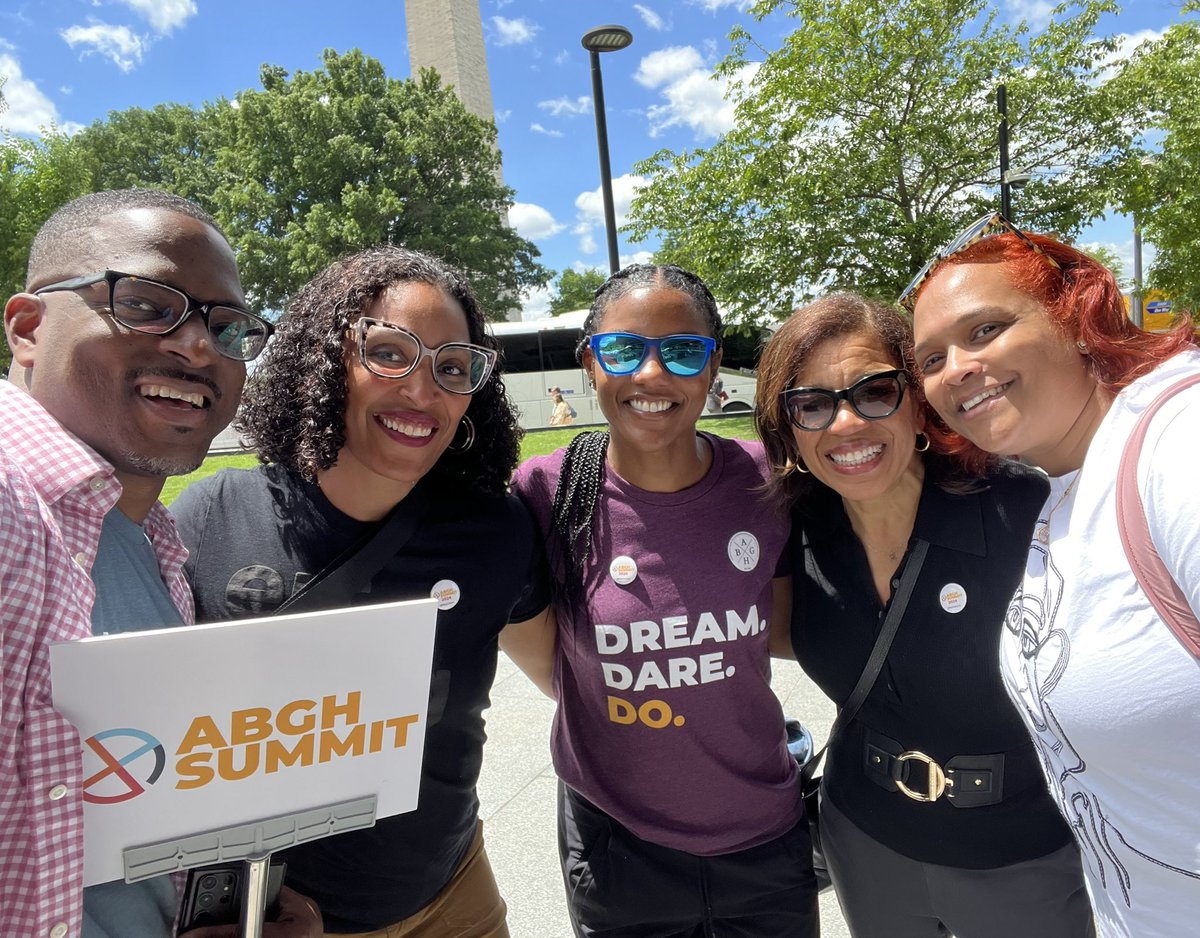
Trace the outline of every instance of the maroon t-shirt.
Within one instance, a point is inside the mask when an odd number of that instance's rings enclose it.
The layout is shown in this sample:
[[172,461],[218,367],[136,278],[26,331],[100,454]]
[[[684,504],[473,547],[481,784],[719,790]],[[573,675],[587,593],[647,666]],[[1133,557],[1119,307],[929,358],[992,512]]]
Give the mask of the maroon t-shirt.
[[[714,451],[711,469],[698,484],[674,493],[649,493],[626,482],[607,467],[593,528],[592,555],[583,572],[585,608],[559,611],[559,638],[554,680],[559,703],[552,739],[554,763],[563,781],[644,840],[698,855],[728,854],[770,841],[793,827],[802,815],[798,768],[786,749],[781,707],[770,686],[768,627],[772,614],[772,584],[788,535],[788,518],[760,496],[767,468],[760,444],[705,436]],[[562,459],[562,451],[523,463],[512,483],[546,532]]]

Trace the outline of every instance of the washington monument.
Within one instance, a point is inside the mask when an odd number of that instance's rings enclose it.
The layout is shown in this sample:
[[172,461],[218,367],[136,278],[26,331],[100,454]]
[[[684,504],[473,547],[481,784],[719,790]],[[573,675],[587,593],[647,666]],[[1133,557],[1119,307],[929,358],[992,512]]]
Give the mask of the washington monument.
[[484,120],[491,122],[495,120],[482,27],[479,0],[405,0],[405,6],[411,74],[415,77],[422,67],[431,67],[439,73],[444,84],[452,87],[467,110]]

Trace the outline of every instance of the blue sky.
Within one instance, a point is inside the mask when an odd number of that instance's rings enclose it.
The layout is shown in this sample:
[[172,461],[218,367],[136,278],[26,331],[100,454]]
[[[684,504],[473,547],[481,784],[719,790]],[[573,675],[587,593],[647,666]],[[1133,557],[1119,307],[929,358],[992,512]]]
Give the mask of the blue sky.
[[[602,56],[614,187],[619,222],[637,184],[632,165],[659,149],[709,145],[730,123],[732,112],[709,73],[728,48],[727,34],[736,23],[748,24],[766,48],[776,48],[789,23],[752,24],[740,0],[481,0],[481,13],[506,182],[516,190],[512,224],[541,248],[543,263],[554,269],[607,268],[588,56],[579,39],[588,28],[611,22],[627,26],[635,36],[631,48]],[[313,0],[4,0],[0,15],[0,74],[9,75],[4,91],[10,107],[0,118],[0,127],[27,135],[52,122],[65,129],[87,124],[113,110],[171,102],[197,104],[258,86],[258,68],[265,62],[292,70],[317,68],[322,50],[358,47],[380,60],[394,77],[409,76],[403,0],[342,0],[335,4]],[[1105,30],[1125,35],[1129,44],[1158,35],[1178,17],[1178,0],[1127,0],[1123,14],[1104,23]],[[1112,246],[1131,273],[1132,232],[1129,220],[1115,215],[1094,226],[1082,240]],[[1045,0],[1000,0],[1001,16],[1042,23],[1053,5]],[[620,239],[622,262],[644,257],[655,245]],[[528,298],[526,318],[543,311],[549,298],[544,294]]]

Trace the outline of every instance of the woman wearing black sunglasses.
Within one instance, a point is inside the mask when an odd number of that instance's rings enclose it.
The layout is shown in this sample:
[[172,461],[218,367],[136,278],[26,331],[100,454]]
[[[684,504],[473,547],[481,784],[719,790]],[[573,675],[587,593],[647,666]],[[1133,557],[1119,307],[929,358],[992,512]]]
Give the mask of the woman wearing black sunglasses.
[[848,926],[855,938],[1010,938],[1014,935],[1065,938],[1094,934],[1078,853],[1041,780],[1037,758],[1001,684],[996,652],[1009,598],[1021,574],[1030,533],[1048,485],[1034,470],[994,460],[978,475],[950,454],[958,440],[939,422],[911,380],[911,329],[897,309],[839,293],[800,309],[780,328],[764,352],[759,368],[756,421],[772,467],[771,490],[793,512],[791,647],[807,673],[842,708],[863,673],[880,632],[899,621],[887,657],[861,707],[830,743],[823,780],[820,828],[825,855]]
[[[571,920],[577,936],[623,938],[722,935],[803,938],[818,935],[815,881],[796,765],[787,752],[780,704],[770,688],[769,639],[777,565],[787,538],[786,519],[760,495],[767,472],[761,446],[696,432],[720,359],[721,322],[714,299],[699,278],[676,267],[636,265],[614,275],[596,293],[579,352],[610,429],[578,436],[565,450],[524,463],[512,483],[542,524],[555,581],[558,642],[552,690],[559,703],[551,745],[560,779],[559,842]],[[538,648],[505,646],[520,664],[537,672]],[[549,675],[549,648],[541,648],[542,672]]]

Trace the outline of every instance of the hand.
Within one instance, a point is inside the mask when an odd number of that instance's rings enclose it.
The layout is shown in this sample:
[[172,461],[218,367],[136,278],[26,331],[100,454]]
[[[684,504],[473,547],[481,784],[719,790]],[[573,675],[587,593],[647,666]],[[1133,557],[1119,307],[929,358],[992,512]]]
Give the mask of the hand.
[[[279,913],[275,921],[265,923],[261,938],[322,938],[324,933],[322,916],[315,902],[283,885],[279,895]],[[207,926],[185,932],[181,938],[242,938],[240,924],[239,925]]]

